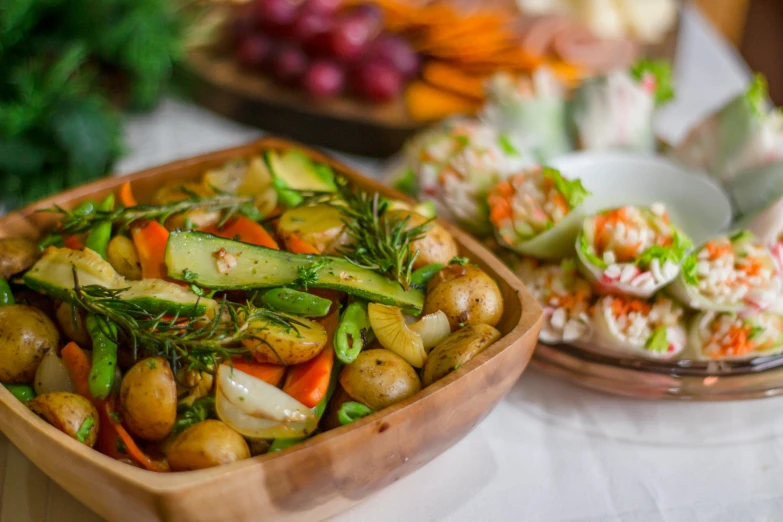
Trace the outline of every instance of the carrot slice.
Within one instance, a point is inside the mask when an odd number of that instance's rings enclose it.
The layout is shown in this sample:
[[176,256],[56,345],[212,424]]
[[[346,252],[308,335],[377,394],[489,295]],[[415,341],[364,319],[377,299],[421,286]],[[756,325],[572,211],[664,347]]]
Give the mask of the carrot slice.
[[417,121],[425,121],[438,120],[454,114],[473,114],[479,110],[480,103],[473,99],[451,93],[425,83],[417,81],[410,84],[405,93],[406,103],[410,116]]
[[70,249],[75,250],[83,250],[85,246],[83,239],[76,235],[72,235],[65,238],[63,242],[64,246]]
[[257,362],[258,361],[249,361],[239,357],[232,358],[232,366],[238,370],[257,378],[274,386],[278,386],[285,375],[286,367],[281,365]]
[[463,96],[476,99],[478,102],[484,98],[484,82],[486,79],[486,75],[471,75],[456,67],[440,61],[430,61],[423,67],[422,74],[425,80],[432,85],[441,89]]
[[289,395],[308,407],[315,407],[323,398],[327,392],[335,356],[333,345],[333,337],[338,325],[338,306],[333,306],[329,314],[318,321],[323,325],[327,333],[327,343],[323,350],[314,358],[304,363],[293,366],[289,371],[283,389]]
[[165,251],[169,235],[169,231],[162,225],[155,221],[148,221],[131,226],[131,234],[138,253],[143,279],[152,278],[165,279],[167,272],[165,261]]
[[132,192],[130,182],[126,182],[121,185],[119,192],[119,198],[122,204],[126,207],[133,207],[138,204]]
[[236,238],[240,241],[247,243],[266,247],[279,250],[279,247],[277,243],[262,225],[245,216],[239,216],[225,224],[221,229],[215,225],[211,225],[202,229],[204,231],[222,237],[230,239]]
[[321,253],[317,248],[293,234],[289,234],[283,238],[287,250],[293,253],[300,254],[319,254]]

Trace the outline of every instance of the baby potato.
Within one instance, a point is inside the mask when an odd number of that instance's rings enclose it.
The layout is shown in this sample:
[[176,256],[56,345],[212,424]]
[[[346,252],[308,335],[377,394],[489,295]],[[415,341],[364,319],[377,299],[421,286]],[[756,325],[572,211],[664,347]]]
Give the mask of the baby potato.
[[484,324],[466,326],[451,334],[433,349],[430,353],[424,365],[422,376],[422,382],[424,386],[428,386],[463,365],[502,336],[494,327]]
[[92,345],[92,341],[90,336],[86,329],[84,322],[86,313],[82,308],[76,308],[74,315],[74,306],[66,302],[58,302],[55,311],[57,322],[62,332],[66,338],[76,343],[84,349],[91,349]]
[[119,235],[112,238],[109,243],[107,249],[107,260],[118,273],[129,280],[141,280],[142,276],[139,258],[133,241],[127,237]]
[[11,384],[29,383],[33,381],[37,368],[45,354],[50,350],[57,350],[59,346],[60,335],[56,327],[46,314],[37,308],[25,305],[15,304],[0,307],[0,382]]
[[442,269],[429,280],[423,310],[424,316],[442,310],[448,318],[452,331],[456,330],[462,326],[469,325],[486,324],[494,327],[501,319],[503,312],[503,301],[501,292],[495,281],[479,268],[471,265],[462,266],[454,264]]
[[278,232],[285,242],[291,237],[296,237],[315,247],[321,253],[326,252],[332,244],[340,238],[345,227],[341,211],[332,205],[324,204],[298,207],[287,210],[282,214],[278,226]]
[[327,341],[327,333],[322,325],[314,321],[300,317],[290,317],[298,323],[295,328],[290,328],[270,320],[260,319],[251,323],[250,330],[256,338],[252,338],[243,340],[243,345],[253,352],[254,358],[260,362],[290,365],[298,364],[312,359],[322,351]]
[[177,393],[175,379],[167,361],[160,357],[143,359],[128,370],[121,383],[119,401],[119,408],[123,423],[130,433],[144,439],[154,441],[162,440],[169,435],[175,423],[177,411]]
[[242,436],[219,420],[208,419],[191,426],[177,436],[166,452],[168,462],[172,470],[177,471],[198,470],[222,465],[249,458],[250,452],[248,445]]
[[26,404],[31,410],[56,428],[89,447],[94,447],[99,429],[99,419],[97,410],[89,400],[77,394],[66,392],[50,392],[39,396]]
[[375,411],[382,409],[417,393],[421,388],[419,377],[411,365],[398,355],[386,349],[370,349],[360,353],[353,363],[344,367],[339,376],[339,382],[343,390],[355,401],[363,404]]
[[[441,225],[433,221],[423,237],[413,242],[409,246],[412,253],[420,251],[412,267],[417,269],[430,264],[437,263],[446,264],[458,254],[457,245],[451,234]],[[409,218],[407,229],[409,229],[427,222],[428,218],[415,212],[406,210],[394,210],[387,213],[385,219],[396,221]]]
[[6,279],[31,267],[38,259],[41,255],[41,248],[34,242],[27,239],[9,238],[0,239],[0,277]]

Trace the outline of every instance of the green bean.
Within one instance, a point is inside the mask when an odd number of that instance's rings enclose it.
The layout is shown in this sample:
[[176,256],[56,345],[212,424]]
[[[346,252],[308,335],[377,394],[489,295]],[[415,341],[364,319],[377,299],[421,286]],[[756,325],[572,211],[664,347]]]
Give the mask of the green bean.
[[15,304],[15,300],[12,292],[10,287],[8,283],[4,278],[0,278],[0,306],[4,305],[8,305]]
[[339,360],[345,364],[351,364],[357,357],[361,350],[370,342],[371,329],[367,309],[367,303],[360,300],[356,300],[349,305],[345,310],[340,320],[337,330],[335,331],[334,342],[335,352]]
[[89,376],[89,389],[95,399],[106,399],[110,393],[114,384],[117,361],[116,327],[99,316],[91,314],[86,317],[85,325],[92,340],[93,347],[92,366]]
[[[328,404],[332,397],[337,386],[340,372],[343,366],[338,360],[333,366],[329,384],[326,395],[323,398],[312,410],[320,421]],[[309,437],[300,437],[298,438],[275,439],[267,452],[279,452],[307,439]]]
[[341,425],[345,425],[373,413],[373,410],[362,404],[357,402],[350,402],[350,401],[342,404],[338,411],[338,419]]
[[[97,224],[89,233],[85,242],[85,246],[101,255],[102,258],[106,259],[107,246],[111,238],[112,226],[112,221],[104,221]],[[99,204],[98,209],[102,211],[112,211],[114,207],[114,195],[110,194]]]
[[286,313],[308,317],[323,317],[327,315],[332,304],[331,300],[327,299],[311,294],[287,288],[274,288],[263,293],[260,297],[261,302],[271,308]]
[[25,403],[35,398],[36,394],[32,386],[24,384],[3,384],[4,387],[21,402]]
[[95,203],[91,200],[87,200],[76,207],[72,212],[74,214],[78,216],[86,216],[93,213],[95,210]]
[[435,263],[427,265],[416,270],[411,275],[411,286],[419,289],[424,290],[428,281],[439,271],[445,266],[439,263]]

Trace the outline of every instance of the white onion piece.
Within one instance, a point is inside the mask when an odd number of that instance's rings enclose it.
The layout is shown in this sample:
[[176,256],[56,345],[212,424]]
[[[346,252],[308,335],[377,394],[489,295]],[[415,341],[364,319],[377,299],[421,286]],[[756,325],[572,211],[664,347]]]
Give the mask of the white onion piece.
[[440,310],[436,312],[422,317],[419,321],[408,326],[409,329],[419,334],[422,340],[424,348],[428,352],[447,337],[450,335],[451,331],[447,317],[444,312]]
[[231,403],[219,388],[216,394],[216,412],[221,421],[245,437],[261,439],[290,438],[304,437],[313,431],[317,425],[316,421],[305,423],[285,423],[273,420],[256,418],[247,414]]
[[68,372],[63,362],[60,358],[53,350],[49,350],[43,358],[36,371],[34,383],[34,388],[37,395],[52,392],[66,392],[75,393],[75,388]]
[[224,364],[219,367],[217,377],[218,389],[224,394],[228,401],[249,416],[276,421],[289,423],[298,422],[305,422],[315,418],[314,412],[278,388],[239,370]]

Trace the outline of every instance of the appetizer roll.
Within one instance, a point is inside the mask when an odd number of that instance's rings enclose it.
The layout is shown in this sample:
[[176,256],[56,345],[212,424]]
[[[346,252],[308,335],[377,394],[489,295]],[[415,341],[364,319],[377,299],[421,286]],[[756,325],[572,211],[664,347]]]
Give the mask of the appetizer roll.
[[507,73],[498,73],[490,79],[486,87],[488,97],[482,117],[506,136],[516,149],[532,152],[537,161],[545,162],[555,156],[563,154],[573,149],[567,125],[567,106],[562,85],[548,68],[539,68],[529,77],[514,78]]
[[584,188],[579,180],[565,180],[558,170],[547,167],[536,167],[514,175],[496,184],[489,194],[490,220],[495,230],[498,241],[503,245],[520,253],[546,259],[558,259],[573,253],[573,247],[583,216],[577,209],[589,192]]
[[623,293],[639,297],[648,297],[677,277],[682,262],[691,246],[690,240],[671,223],[663,205],[657,203],[648,208],[628,206],[605,211],[585,219],[576,242],[577,255],[582,269],[590,281],[596,283],[602,292]]
[[768,312],[764,312],[743,316],[732,313],[711,311],[701,313],[692,319],[689,330],[688,351],[688,359],[705,360],[748,359],[760,356],[774,355],[783,351],[783,319],[778,315]]
[[640,61],[628,71],[616,71],[604,76],[588,79],[576,90],[572,103],[571,116],[579,147],[588,150],[624,149],[640,152],[653,152],[655,148],[655,139],[653,129],[653,115],[656,105],[662,104],[673,96],[670,66],[664,62]]
[[651,300],[647,300],[621,295],[608,295],[599,299],[592,314],[594,333],[590,343],[597,349],[626,355],[660,360],[671,359],[682,353],[686,346],[687,334],[682,322],[683,309],[672,300],[664,297],[658,297]]
[[710,240],[686,258],[679,277],[670,287],[672,294],[691,308],[710,311],[737,312],[749,307],[758,310],[765,310],[774,304],[780,294],[782,285],[774,258],[764,244],[757,242],[751,233],[744,231],[729,237],[725,236]]
[[515,271],[542,307],[544,312],[544,324],[539,335],[539,340],[548,344],[569,343],[587,340],[592,332],[592,322],[589,315],[592,305],[593,292],[589,283],[579,275],[575,259],[566,259],[557,264],[539,264],[536,260],[526,259],[518,264]]
[[534,165],[532,158],[526,158],[503,147],[503,140],[491,126],[469,119],[459,119],[446,122],[439,127],[417,137],[406,147],[404,177],[410,178],[410,185],[415,185],[415,192],[420,200],[432,200],[436,203],[438,215],[455,222],[475,233],[482,235],[490,233],[486,195],[489,188],[512,172]]
[[673,152],[673,156],[689,166],[706,170],[721,182],[727,182],[752,169],[758,168],[779,159],[783,153],[783,114],[778,110],[768,110],[767,105],[767,84],[763,76],[757,75],[747,91],[730,101],[715,113],[691,131],[686,138]]

